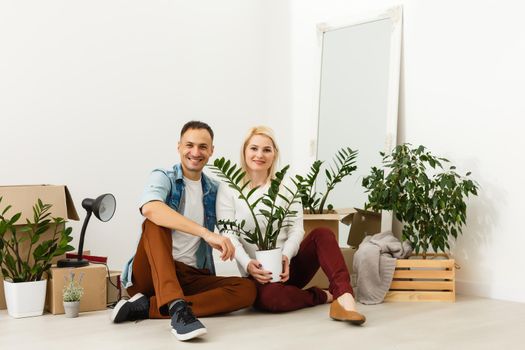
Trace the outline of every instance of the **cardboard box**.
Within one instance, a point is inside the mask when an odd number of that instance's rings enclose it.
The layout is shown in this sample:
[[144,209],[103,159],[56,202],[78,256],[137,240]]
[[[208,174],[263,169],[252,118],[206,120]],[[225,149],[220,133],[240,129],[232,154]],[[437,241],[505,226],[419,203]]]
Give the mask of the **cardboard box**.
[[[323,289],[327,289],[329,285],[328,279],[322,270],[323,269],[319,269],[312,279],[305,288],[309,288],[315,286]],[[352,275],[353,256],[356,250],[355,248],[341,248],[341,252],[344,258],[346,266],[348,270],[350,275]]]
[[84,289],[84,294],[80,303],[80,312],[102,310],[106,310],[107,292],[106,286],[107,280],[107,269],[105,265],[97,264],[90,264],[90,265],[73,269],[52,267],[49,274],[46,299],[46,309],[53,314],[63,314],[64,312],[62,293],[65,282],[65,277],[68,278],[71,270],[75,271],[75,278],[78,278],[79,274],[83,273],[82,285]]
[[344,217],[341,221],[345,224],[350,225],[350,232],[348,238],[347,244],[352,247],[356,247],[357,248],[364,238],[366,236],[375,234],[381,232],[381,214],[376,212],[368,211],[356,208],[354,208],[354,212]]
[[[380,232],[381,226],[381,214],[356,208],[351,209],[338,209],[334,214],[305,214],[304,227],[305,225],[305,235],[309,234],[315,227],[329,227],[335,234],[337,240],[339,236],[339,221],[350,226],[350,231],[347,242],[350,248],[341,248],[342,253],[349,273],[352,275],[353,256],[359,245],[366,235],[370,235]],[[320,288],[328,288],[329,282],[322,269],[319,269],[310,282],[305,288],[316,286]]]
[[107,298],[106,303],[111,304],[115,303],[120,299],[122,295],[121,276],[121,271],[110,270],[108,275],[106,276],[107,290]]
[[[58,186],[52,185],[26,185],[24,186],[0,186],[0,195],[3,199],[0,208],[4,208],[8,205],[13,206],[6,215],[11,216],[20,212],[22,215],[18,222],[22,224],[26,224],[26,219],[33,220],[33,207],[39,198],[46,204],[52,204],[50,211],[52,217],[61,217],[65,219],[76,220],[80,220],[75,208],[69,191],[66,186],[62,185]],[[0,283],[0,309],[5,309],[6,305],[3,287],[3,283]],[[54,231],[53,225],[49,230],[42,235],[41,240],[50,239]],[[23,255],[26,255],[29,248],[29,243],[27,240],[21,249]],[[57,257],[54,261],[55,262],[61,258]],[[0,275],[0,281],[4,277]]]
[[[106,305],[114,304],[120,300],[122,296],[129,297],[126,292],[121,286],[121,271],[115,270],[106,270]],[[97,256],[91,255],[90,251],[88,250],[83,252],[83,259],[87,260],[93,264],[107,264],[107,257],[101,256]],[[76,252],[72,253],[67,253],[66,258],[76,259],[78,256]]]
[[320,227],[326,227],[330,229],[335,235],[337,240],[339,239],[339,222],[348,216],[353,214],[356,211],[353,209],[335,209],[333,213],[321,214],[303,214],[303,221],[305,236],[309,234],[313,229]]

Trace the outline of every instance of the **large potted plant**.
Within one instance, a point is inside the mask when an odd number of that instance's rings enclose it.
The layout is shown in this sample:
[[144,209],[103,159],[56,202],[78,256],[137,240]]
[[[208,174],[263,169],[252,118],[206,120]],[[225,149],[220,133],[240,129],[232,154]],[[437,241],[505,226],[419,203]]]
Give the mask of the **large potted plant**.
[[[337,151],[332,164],[323,171],[322,166],[325,161],[317,160],[311,165],[309,172],[306,176],[297,176],[297,179],[304,188],[301,198],[304,214],[303,218],[305,233],[309,234],[314,228],[323,227],[329,228],[335,235],[337,239],[339,236],[339,222],[352,211],[341,208],[334,209],[332,204],[328,202],[329,195],[334,189],[345,177],[349,176],[357,169],[356,165],[357,149],[355,151],[348,147],[344,147]],[[322,170],[325,175],[324,191],[320,189],[320,186],[317,180]]]
[[[258,187],[249,190],[250,181],[243,181],[246,174],[240,167],[224,158],[220,158],[215,160],[211,169],[216,175],[238,194],[239,198],[245,203],[255,224],[255,228],[251,231],[245,228],[245,219],[240,222],[233,220],[219,220],[217,226],[221,232],[228,230],[232,231],[239,235],[243,235],[246,242],[257,245],[256,259],[261,262],[264,268],[272,272],[272,282],[278,282],[282,267],[282,247],[275,247],[281,229],[290,225],[289,219],[295,217],[297,212],[291,209],[294,203],[299,203],[303,188],[300,182],[292,179],[295,188],[293,189],[283,183],[289,167],[288,165],[277,172],[271,181],[268,191],[258,198],[253,198],[253,194]],[[260,201],[263,205],[262,209],[256,208]],[[260,229],[265,226],[265,230]]]
[[304,187],[304,191],[302,192],[301,199],[304,211],[309,214],[321,214],[325,213],[325,206],[329,213],[333,209],[333,205],[327,203],[328,197],[331,191],[335,188],[336,184],[341,182],[347,176],[351,175],[357,168],[355,164],[358,151],[345,147],[338,150],[333,160],[335,168],[331,166],[325,169],[325,188],[324,192],[317,192],[316,187],[317,179],[324,161],[316,160],[311,166],[308,174],[304,177],[298,175],[297,178]]
[[[50,211],[52,205],[43,203],[39,198],[37,202],[33,207],[33,220],[27,219],[25,224],[17,225],[22,213],[17,213],[10,217],[6,216],[12,206],[8,205],[0,211],[0,265],[4,281],[5,296],[9,315],[16,318],[41,315],[43,311],[46,291],[46,274],[51,267],[52,259],[74,249],[69,243],[73,240],[71,236],[72,228],[65,228],[65,219],[52,217]],[[50,228],[54,230],[52,237],[44,240],[44,235]]]
[[[449,160],[435,156],[423,146],[414,147],[406,143],[398,146],[389,154],[381,153],[383,168],[372,167],[370,174],[363,179],[362,183],[368,194],[368,201],[364,208],[379,211],[384,210],[393,211],[395,217],[403,224],[402,238],[409,241],[415,253],[425,260],[430,256],[449,253],[451,241],[457,238],[466,222],[467,208],[466,200],[469,195],[477,195],[478,187],[477,183],[469,178],[470,172],[463,176],[457,174],[455,166],[451,165]],[[454,292],[454,261],[450,258],[448,261],[418,262],[398,262],[399,268],[424,267],[442,267],[451,273],[441,275],[446,277],[436,285],[426,280],[427,289]],[[394,274],[393,289],[417,289],[412,281],[399,284]],[[422,279],[423,272],[419,271],[417,275]],[[400,299],[404,298],[402,294],[397,293]],[[399,274],[409,278],[407,273]]]

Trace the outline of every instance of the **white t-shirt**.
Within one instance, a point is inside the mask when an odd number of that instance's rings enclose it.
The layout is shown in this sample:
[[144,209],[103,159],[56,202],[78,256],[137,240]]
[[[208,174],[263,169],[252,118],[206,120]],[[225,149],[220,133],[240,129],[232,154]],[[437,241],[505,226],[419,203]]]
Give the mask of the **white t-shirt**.
[[[194,267],[197,267],[196,253],[198,249],[200,241],[200,237],[180,231],[172,230],[172,253],[174,260],[181,262]],[[185,192],[184,196],[185,200],[184,209],[182,215],[200,225],[204,225],[204,218],[203,195],[201,180],[194,181],[184,177],[185,188]]]

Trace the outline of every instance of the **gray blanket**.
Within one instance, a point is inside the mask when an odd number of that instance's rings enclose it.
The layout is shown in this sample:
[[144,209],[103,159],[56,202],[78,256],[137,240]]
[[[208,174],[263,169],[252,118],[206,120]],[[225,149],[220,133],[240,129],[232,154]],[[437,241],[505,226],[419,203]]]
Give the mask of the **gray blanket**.
[[410,245],[407,241],[401,242],[395,237],[391,231],[386,231],[377,234],[365,237],[355,254],[353,260],[353,270],[357,275],[356,288],[357,300],[364,304],[377,304],[383,302],[385,296],[388,291],[392,281],[397,258],[406,258],[410,254],[412,250]]

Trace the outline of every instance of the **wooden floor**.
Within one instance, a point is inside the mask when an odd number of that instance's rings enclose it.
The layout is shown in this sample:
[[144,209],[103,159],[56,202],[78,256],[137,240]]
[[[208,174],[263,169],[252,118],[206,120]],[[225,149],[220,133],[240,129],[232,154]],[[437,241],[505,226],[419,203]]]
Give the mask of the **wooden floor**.
[[285,314],[264,314],[251,310],[246,310],[225,316],[205,318],[201,319],[208,329],[208,333],[204,338],[184,343],[180,342],[171,334],[168,320],[150,320],[116,325],[109,322],[109,311],[84,313],[75,319],[68,319],[61,315],[50,315],[21,319],[14,319],[8,316],[5,310],[0,311],[0,349],[116,349],[240,349],[246,350],[263,349],[301,349],[305,350],[360,349],[412,349],[416,350],[439,349],[525,349],[525,304],[470,297],[458,296],[456,303],[387,303],[371,306],[359,305],[368,320],[364,326],[358,327],[328,319],[329,306],[325,305]]

